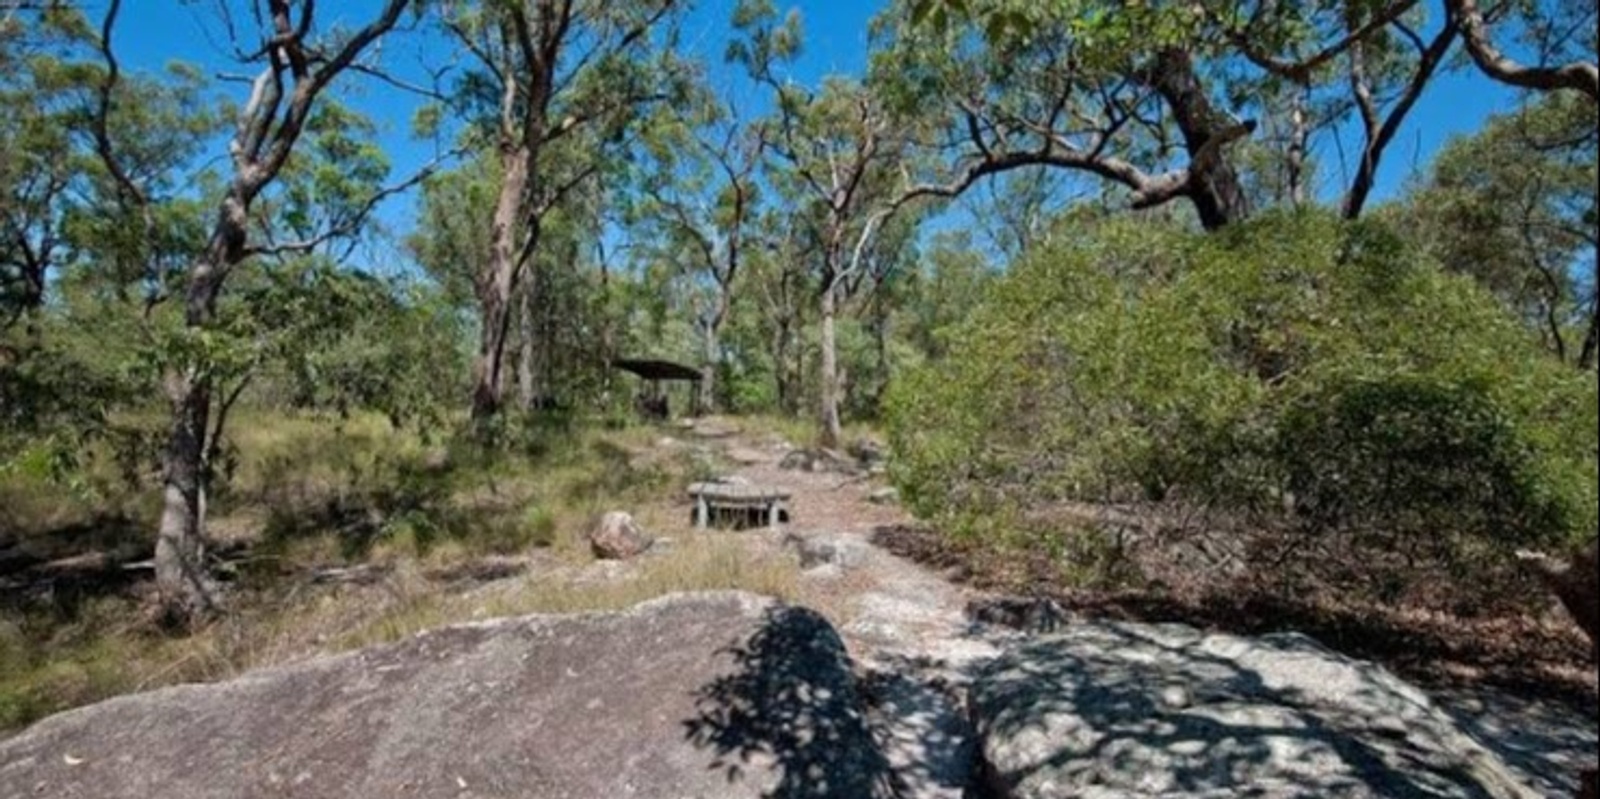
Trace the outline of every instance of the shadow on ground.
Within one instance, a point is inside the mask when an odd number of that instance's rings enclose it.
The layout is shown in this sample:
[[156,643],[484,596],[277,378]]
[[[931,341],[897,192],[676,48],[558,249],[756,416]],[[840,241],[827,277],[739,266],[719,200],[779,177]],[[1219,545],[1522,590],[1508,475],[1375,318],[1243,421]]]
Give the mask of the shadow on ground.
[[1374,796],[1471,798],[1516,795],[1516,786],[1439,722],[1425,698],[1375,667],[1346,661],[1297,635],[1244,644],[1237,638],[1223,643],[1177,628],[1156,635],[1126,625],[1096,625],[1028,644],[982,671],[975,681],[973,705],[983,733],[992,786],[1014,790],[1025,785],[1035,797],[1068,796],[1067,786],[1094,786],[1146,795],[1266,795],[1290,797]]
[[807,609],[783,607],[770,611],[758,632],[741,645],[725,651],[734,668],[695,692],[697,715],[683,723],[687,740],[714,755],[712,768],[724,771],[730,783],[776,775],[764,798],[793,799],[817,797],[888,798],[897,795],[889,763],[872,741],[844,645],[827,620]]
[[1066,587],[1058,568],[1025,554],[1004,559],[1007,567],[1029,560],[1035,561],[1015,575],[990,566],[1000,558],[970,549],[927,528],[899,525],[876,528],[872,542],[894,554],[944,572],[974,588],[1053,599],[1066,617],[1147,622],[1174,622],[1241,635],[1260,635],[1287,630],[1305,633],[1331,649],[1355,657],[1377,661],[1403,675],[1427,685],[1489,685],[1513,691],[1519,695],[1551,698],[1592,716],[1598,706],[1590,645],[1575,627],[1555,626],[1528,619],[1504,618],[1469,619],[1434,613],[1407,613],[1394,609],[1335,604],[1273,594],[1246,586],[1221,586],[1183,597],[1157,590],[1091,591]]

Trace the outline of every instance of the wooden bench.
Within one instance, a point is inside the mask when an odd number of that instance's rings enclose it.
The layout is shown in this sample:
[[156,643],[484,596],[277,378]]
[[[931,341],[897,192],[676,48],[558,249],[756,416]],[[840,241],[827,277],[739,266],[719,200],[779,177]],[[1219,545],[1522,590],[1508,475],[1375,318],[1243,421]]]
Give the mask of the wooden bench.
[[720,483],[696,483],[689,486],[689,494],[695,505],[694,524],[698,529],[708,529],[714,516],[749,519],[755,513],[755,522],[775,529],[788,511],[788,503],[792,496],[789,490],[757,486]]

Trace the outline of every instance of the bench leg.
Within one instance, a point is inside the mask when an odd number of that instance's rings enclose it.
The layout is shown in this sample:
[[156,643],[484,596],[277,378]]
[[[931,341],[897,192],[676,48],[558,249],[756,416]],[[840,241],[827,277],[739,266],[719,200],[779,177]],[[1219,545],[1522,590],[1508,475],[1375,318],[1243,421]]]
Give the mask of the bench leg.
[[779,528],[780,524],[780,513],[781,503],[777,502],[769,503],[767,508],[769,529],[775,530]]
[[709,526],[709,508],[707,500],[703,496],[696,499],[695,524],[698,529],[707,529]]

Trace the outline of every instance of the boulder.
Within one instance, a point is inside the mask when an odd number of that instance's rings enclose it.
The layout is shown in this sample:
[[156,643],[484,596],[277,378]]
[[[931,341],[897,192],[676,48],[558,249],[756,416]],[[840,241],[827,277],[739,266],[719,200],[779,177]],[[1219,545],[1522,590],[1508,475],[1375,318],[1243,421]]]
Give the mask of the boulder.
[[866,561],[871,547],[858,537],[845,534],[820,533],[803,535],[791,533],[784,540],[784,545],[796,551],[802,569],[807,570],[828,566],[835,567],[841,571],[849,571],[859,567]]
[[183,686],[124,697],[51,717],[0,744],[0,796],[116,799],[245,797],[517,797],[521,799],[604,797],[739,799],[762,797],[889,797],[887,765],[863,720],[859,690],[839,636],[819,615],[747,594],[729,592],[669,596],[617,614],[531,617],[440,629],[394,644],[250,674],[224,683]]
[[631,515],[623,512],[611,512],[604,515],[589,532],[588,537],[594,555],[603,560],[628,560],[641,554],[651,546],[652,540],[635,521]]
[[1424,694],[1377,666],[1346,659],[1297,634],[1254,639],[1204,634],[1186,627],[1102,623],[1070,625],[1064,633],[1038,637],[978,669],[969,705],[981,741],[988,783],[996,795],[1018,798],[1170,796],[1351,797],[1535,797],[1511,777],[1503,762],[1457,728]]

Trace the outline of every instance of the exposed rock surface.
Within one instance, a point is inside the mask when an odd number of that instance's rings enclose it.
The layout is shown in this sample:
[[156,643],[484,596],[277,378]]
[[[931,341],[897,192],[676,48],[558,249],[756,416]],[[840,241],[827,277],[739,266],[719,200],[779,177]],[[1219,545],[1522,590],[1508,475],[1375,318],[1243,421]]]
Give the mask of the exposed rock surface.
[[821,616],[745,594],[720,593],[671,596],[619,614],[527,618],[441,629],[401,643],[262,672],[220,684],[185,686],[125,697],[52,717],[0,745],[0,796],[115,799],[245,797],[581,797],[888,797],[888,768],[859,712],[861,703],[840,638]]
[[809,534],[797,534],[791,533],[784,538],[785,545],[796,552],[802,569],[810,569],[826,566],[833,566],[843,571],[857,569],[865,563],[871,551],[870,545],[858,537],[846,534],[813,533]]
[[629,514],[622,512],[611,512],[604,515],[591,530],[588,537],[594,556],[604,560],[626,560],[638,556],[651,547],[652,540]]
[[1465,734],[1422,693],[1378,667],[1344,658],[1299,635],[1278,635],[1255,639],[1202,634],[1188,627],[1109,624],[1073,624],[1060,633],[1036,638],[980,668],[972,683],[971,711],[980,735],[990,783],[1004,796],[1035,799],[1076,796],[1465,797],[1535,797],[1510,776],[1503,762]]

